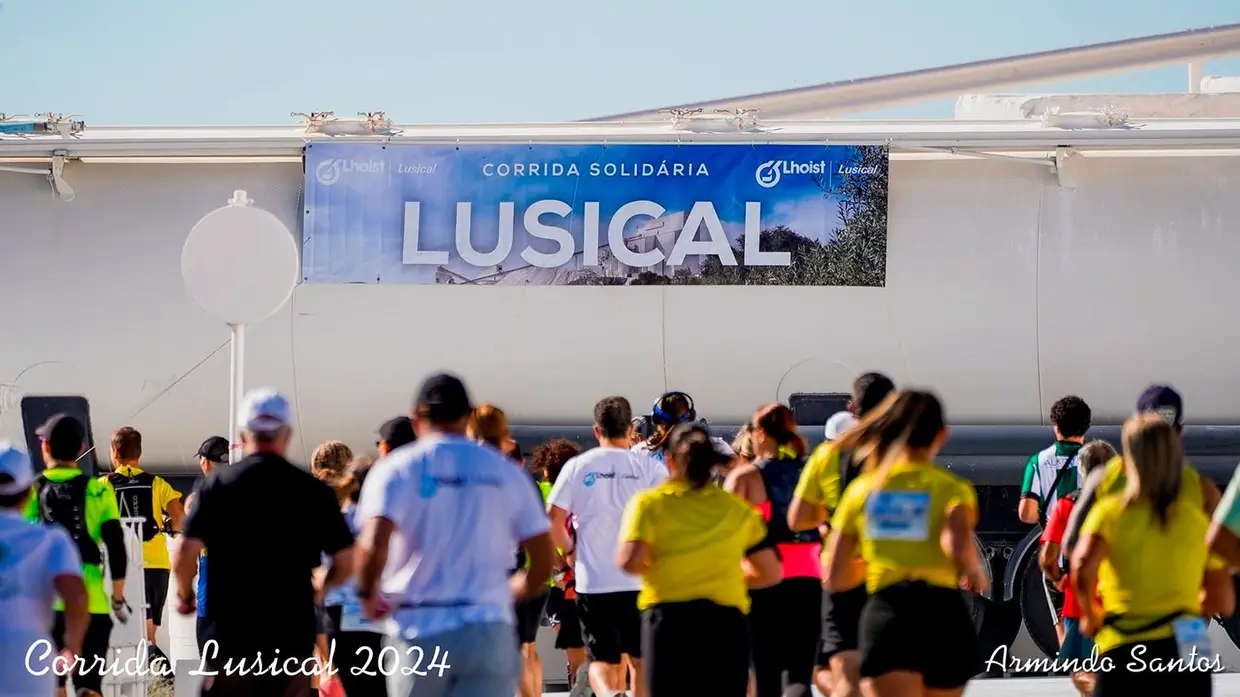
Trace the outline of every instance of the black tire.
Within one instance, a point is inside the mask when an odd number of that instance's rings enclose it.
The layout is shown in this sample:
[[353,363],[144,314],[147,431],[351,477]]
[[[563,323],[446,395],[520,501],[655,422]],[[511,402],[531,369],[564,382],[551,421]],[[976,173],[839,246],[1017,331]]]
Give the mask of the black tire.
[[[967,591],[964,595],[971,614],[976,632],[980,633],[985,619],[986,599],[976,594]],[[989,587],[993,590],[994,579],[990,563],[984,552],[984,547],[979,539],[974,535],[974,545]]]
[[[1229,617],[1215,617],[1215,619],[1224,629],[1229,638],[1236,647],[1240,648],[1240,610]],[[1238,594],[1240,592],[1240,577],[1233,576],[1232,580]]]
[[1057,656],[1059,648],[1058,634],[1056,630],[1056,619],[1047,603],[1046,594],[1043,584],[1043,574],[1038,564],[1037,546],[1030,548],[1018,571],[1019,585],[1019,602],[1022,619],[1035,646],[1049,658]]

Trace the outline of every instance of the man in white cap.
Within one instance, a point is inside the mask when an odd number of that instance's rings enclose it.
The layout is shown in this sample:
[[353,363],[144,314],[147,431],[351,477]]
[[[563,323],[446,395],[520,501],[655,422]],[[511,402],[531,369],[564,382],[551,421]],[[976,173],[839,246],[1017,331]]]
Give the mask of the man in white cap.
[[63,527],[32,525],[25,520],[23,511],[32,493],[34,472],[28,455],[8,441],[0,441],[0,552],[0,587],[5,591],[0,597],[0,663],[0,695],[51,695],[57,688],[57,680],[51,669],[56,653],[50,631],[53,625],[53,603],[57,596],[64,601],[64,658],[71,660],[80,653],[90,618],[87,590],[83,580],[82,562],[76,546]]
[[[351,576],[353,537],[330,488],[284,458],[291,439],[292,414],[288,400],[273,389],[257,389],[245,395],[238,415],[244,458],[234,466],[217,468],[199,485],[177,555],[176,568],[178,611],[187,615],[195,611],[194,579],[199,555],[205,546],[210,549],[202,654],[208,667],[218,672],[206,694],[241,695],[277,694],[286,697],[309,697],[312,679],[302,671],[281,671],[276,675],[223,671],[226,661],[251,665],[261,656],[265,666],[275,656],[300,663],[313,657],[316,637],[315,596],[323,589],[341,584]],[[312,573],[324,554],[332,560],[322,588],[316,588]]]

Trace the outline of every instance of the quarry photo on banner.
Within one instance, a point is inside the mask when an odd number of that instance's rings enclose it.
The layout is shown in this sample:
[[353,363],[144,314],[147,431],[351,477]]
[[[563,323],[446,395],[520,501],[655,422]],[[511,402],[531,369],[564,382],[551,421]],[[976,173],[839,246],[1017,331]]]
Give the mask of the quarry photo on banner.
[[302,276],[309,283],[454,284],[463,285],[782,285],[885,286],[889,162],[886,146],[750,144],[649,144],[617,145],[547,144],[457,145],[310,144],[306,146]]

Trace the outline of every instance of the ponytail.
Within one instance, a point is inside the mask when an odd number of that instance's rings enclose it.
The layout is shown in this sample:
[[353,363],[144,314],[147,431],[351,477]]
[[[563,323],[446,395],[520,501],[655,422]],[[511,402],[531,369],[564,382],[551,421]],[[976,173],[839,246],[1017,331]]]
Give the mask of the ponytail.
[[902,450],[928,448],[933,444],[945,426],[943,410],[940,402],[933,394],[925,391],[906,390],[893,393],[860,420],[857,425],[832,442],[840,451],[852,449],[857,458],[865,462],[865,471],[877,473],[874,491],[881,489],[891,467]]
[[720,451],[715,445],[708,430],[699,424],[685,423],[676,426],[669,431],[666,438],[667,447],[671,462],[673,476],[681,478],[690,483],[694,489],[701,489],[711,482],[715,468],[730,462],[731,458]]
[[773,439],[781,449],[787,448],[796,458],[804,458],[808,452],[808,442],[798,433],[795,416],[789,407],[776,403],[762,408],[754,415],[752,420],[753,428],[761,431],[767,436]]
[[1130,418],[1125,422],[1122,432],[1124,461],[1128,476],[1128,481],[1125,493],[1125,506],[1141,500],[1147,501],[1164,530],[1170,522],[1171,509],[1178,499],[1182,486],[1184,463],[1182,445],[1178,432],[1157,413],[1143,413]]

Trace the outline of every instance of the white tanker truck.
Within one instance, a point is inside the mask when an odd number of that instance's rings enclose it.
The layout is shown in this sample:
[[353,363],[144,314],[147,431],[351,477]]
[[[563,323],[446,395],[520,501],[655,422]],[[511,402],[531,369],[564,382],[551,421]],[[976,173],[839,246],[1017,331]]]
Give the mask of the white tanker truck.
[[[585,438],[593,403],[604,394],[624,394],[640,409],[671,388],[693,394],[700,414],[722,427],[740,423],[765,401],[792,401],[806,424],[819,424],[860,371],[875,369],[939,392],[958,431],[943,459],[977,480],[985,515],[978,537],[995,574],[993,598],[978,605],[981,624],[991,603],[1020,602],[1034,546],[1015,513],[1023,461],[1050,437],[1044,418],[1054,399],[1075,392],[1091,403],[1098,423],[1119,423],[1147,382],[1166,381],[1184,392],[1190,423],[1224,425],[1189,430],[1189,456],[1212,477],[1224,482],[1240,453],[1239,373],[1232,369],[1240,326],[1228,319],[1239,290],[1240,239],[1232,233],[1240,214],[1240,114],[1214,119],[1120,117],[1112,110],[1020,119],[931,122],[721,121],[490,126],[357,126],[361,135],[330,135],[312,127],[198,128],[66,128],[0,137],[0,288],[11,301],[0,306],[6,337],[0,356],[0,437],[22,441],[51,394],[84,396],[97,443],[122,424],[143,432],[146,466],[168,475],[193,475],[197,445],[228,428],[228,328],[197,308],[179,275],[182,245],[195,222],[241,188],[301,239],[304,279],[280,312],[247,332],[246,383],[281,388],[295,403],[298,460],[326,439],[341,439],[364,451],[385,419],[406,411],[418,380],[446,368],[466,377],[475,399],[505,406],[526,448],[552,433]],[[678,148],[685,163],[709,163],[721,149],[751,150],[734,161],[792,148],[820,148],[828,170],[858,165],[831,148],[863,146],[883,157],[882,257],[868,257],[867,285],[838,286],[719,281],[742,266],[765,274],[766,215],[791,224],[842,229],[847,213],[701,205],[676,198],[685,180],[668,179],[669,200],[635,208],[628,225],[578,199],[523,217],[525,203],[460,230],[480,210],[415,211],[411,244],[409,206],[377,204],[349,176],[398,177],[405,148],[471,152],[516,146],[542,161],[577,149]],[[562,216],[573,249],[553,264],[552,232],[526,245],[542,263],[519,263],[522,235],[550,226],[548,212]],[[432,188],[433,168],[403,172],[423,193],[400,192],[404,204],[455,197]],[[340,147],[377,151],[383,172],[341,165]],[[1028,600],[1025,620],[1038,646],[1049,651],[1055,635]],[[409,256],[443,251],[448,259],[403,276]],[[838,212],[848,193],[832,184],[819,192]],[[713,283],[675,283],[682,266],[691,277],[715,272]],[[772,175],[749,170],[746,186],[766,187]],[[791,169],[786,177],[820,178],[824,173]],[[580,242],[592,227],[596,257]],[[528,169],[520,187],[543,185]],[[990,629],[1005,644],[1016,629]],[[220,284],[243,283],[221,268]]]

